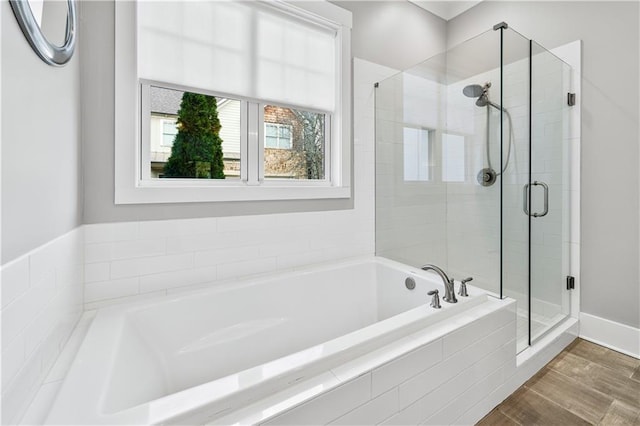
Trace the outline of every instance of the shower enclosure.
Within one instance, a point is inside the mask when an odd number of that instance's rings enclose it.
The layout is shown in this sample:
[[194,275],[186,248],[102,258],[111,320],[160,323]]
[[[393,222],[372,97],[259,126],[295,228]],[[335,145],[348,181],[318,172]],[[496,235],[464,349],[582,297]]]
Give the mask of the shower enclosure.
[[488,31],[418,65],[376,84],[376,254],[418,267],[428,262],[440,266],[457,280],[474,277],[471,283],[498,296],[516,298],[518,307],[518,351],[525,349],[570,314],[570,296],[567,286],[569,271],[569,139],[568,93],[570,89],[571,68],[540,45],[501,23]]

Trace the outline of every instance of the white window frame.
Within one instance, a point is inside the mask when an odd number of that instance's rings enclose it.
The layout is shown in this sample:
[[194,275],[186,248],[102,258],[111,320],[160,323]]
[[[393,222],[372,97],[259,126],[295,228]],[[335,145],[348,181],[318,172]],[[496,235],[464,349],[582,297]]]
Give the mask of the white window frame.
[[[350,198],[351,194],[351,58],[350,45],[351,13],[326,1],[320,2],[293,2],[275,1],[268,4],[303,19],[331,26],[336,30],[336,61],[338,80],[336,91],[336,109],[325,121],[329,143],[326,147],[326,179],[321,181],[280,179],[259,179],[264,175],[263,170],[243,167],[241,173],[247,173],[240,179],[219,180],[209,179],[144,179],[144,164],[148,168],[149,151],[142,150],[142,141],[148,131],[148,121],[142,117],[144,88],[137,76],[136,25],[136,2],[115,2],[116,23],[115,38],[115,204],[122,204],[243,201]],[[240,132],[246,134],[246,140],[240,144],[246,147],[246,152],[241,152],[241,157],[259,159],[259,164],[263,167],[264,126],[259,126],[258,132]],[[241,127],[247,126],[247,121],[256,120],[263,123],[264,105],[271,102],[243,102],[240,108],[246,108],[245,120],[241,120]],[[233,99],[240,99],[232,94],[218,94]]]

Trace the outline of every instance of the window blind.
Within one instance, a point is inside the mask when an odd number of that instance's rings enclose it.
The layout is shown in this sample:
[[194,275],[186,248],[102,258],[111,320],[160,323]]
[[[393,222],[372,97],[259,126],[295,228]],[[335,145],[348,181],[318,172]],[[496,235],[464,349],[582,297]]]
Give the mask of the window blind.
[[285,10],[266,3],[254,1],[233,2],[229,1],[139,1],[137,7],[137,62],[139,78],[176,84],[276,103],[331,112],[335,111],[336,97],[338,92],[336,30],[332,28],[292,14]]

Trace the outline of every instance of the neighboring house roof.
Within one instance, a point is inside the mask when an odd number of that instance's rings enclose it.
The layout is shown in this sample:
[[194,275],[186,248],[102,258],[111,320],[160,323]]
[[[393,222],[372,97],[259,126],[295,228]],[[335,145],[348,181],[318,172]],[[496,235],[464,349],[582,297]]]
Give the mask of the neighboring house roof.
[[[178,90],[165,89],[151,86],[150,89],[151,113],[173,115],[177,115],[182,99],[183,92]],[[218,102],[217,105],[219,109],[230,100],[226,99],[217,98]]]
[[181,102],[183,92],[175,90],[164,89],[151,86],[150,89],[150,96],[151,112],[172,115],[177,115]]

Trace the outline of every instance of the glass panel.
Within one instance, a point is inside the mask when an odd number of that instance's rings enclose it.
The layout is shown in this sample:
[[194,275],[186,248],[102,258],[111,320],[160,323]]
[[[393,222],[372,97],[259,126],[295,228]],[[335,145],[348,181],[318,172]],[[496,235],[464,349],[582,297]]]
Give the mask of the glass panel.
[[[442,54],[433,57],[413,68],[380,82],[376,91],[376,254],[418,267],[428,263],[436,264],[457,280],[470,276],[474,277],[473,284],[495,293],[500,293],[499,232],[500,220],[499,185],[482,187],[476,179],[477,173],[486,166],[485,108],[477,105],[481,93],[474,94],[466,86],[477,86],[481,91],[486,82],[496,82],[499,78],[499,32],[489,31]],[[428,139],[429,150],[421,151],[417,129],[422,129]],[[491,92],[490,96],[499,96],[499,87]]]
[[[495,99],[495,103],[504,107],[502,110],[492,107],[492,124],[496,129],[496,143],[492,152],[495,158],[502,158],[502,270],[503,296],[515,299],[517,303],[517,350],[522,352],[529,344],[529,217],[523,209],[523,189],[529,182],[529,168],[530,164],[529,147],[529,40],[509,28],[503,35],[503,41],[502,98]],[[502,134],[502,150],[498,140]]]
[[149,141],[150,157],[150,178],[161,178],[236,179],[240,177],[240,100],[217,97],[151,86],[150,91]]
[[321,180],[325,179],[326,142],[325,137],[325,114],[271,105],[265,105],[264,110],[265,133],[264,150],[264,179],[286,179]]
[[429,161],[430,142],[428,130],[415,128],[405,127],[403,138],[404,162],[404,181],[425,181],[429,180],[429,174],[430,170]]
[[[533,43],[532,54],[532,118],[531,182],[531,212],[545,215],[531,218],[531,338],[532,342],[570,314],[570,292],[566,291],[565,280],[569,270],[569,166],[568,108],[566,101],[566,94],[569,90],[570,67],[538,44]],[[548,198],[548,213],[544,214],[545,198]]]
[[444,133],[442,136],[442,157],[443,171],[442,178],[444,182],[465,182],[465,137],[461,135],[450,134]]
[[[473,277],[471,284],[495,294],[500,295],[500,182],[496,180],[486,185],[481,184],[477,177],[491,164],[495,169],[499,163],[499,145],[496,125],[499,121],[493,108],[487,106],[487,101],[499,102],[501,90],[499,82],[500,52],[500,32],[491,30],[450,50],[447,54],[447,125],[442,137],[442,177],[446,185],[447,208],[446,213],[448,272],[458,280],[468,277]],[[487,135],[487,114],[491,114],[491,134]],[[491,157],[487,157],[487,146],[491,149]]]

